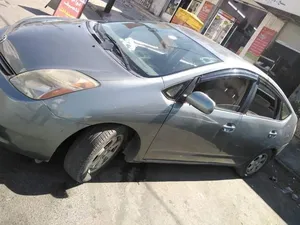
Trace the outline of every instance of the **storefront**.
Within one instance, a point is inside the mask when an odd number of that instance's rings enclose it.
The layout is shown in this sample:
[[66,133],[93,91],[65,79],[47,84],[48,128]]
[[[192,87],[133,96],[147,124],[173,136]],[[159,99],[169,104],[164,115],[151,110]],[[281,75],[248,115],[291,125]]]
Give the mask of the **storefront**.
[[161,18],[165,21],[170,22],[177,9],[180,7],[194,14],[204,23],[205,23],[207,19],[212,12],[218,2],[224,0],[170,0],[172,1],[168,1],[163,10],[161,14]]
[[236,18],[235,18],[229,14],[224,11],[220,9],[219,9],[217,13],[213,19],[209,26],[204,34],[207,37],[213,40],[217,43],[219,44],[223,43],[224,40],[235,23],[236,22]]
[[255,32],[265,17],[267,13],[265,9],[259,6],[253,1],[247,1],[247,3],[243,1],[224,0],[215,15],[207,29],[203,31],[204,35],[234,52],[240,54]]
[[294,23],[290,22],[285,24],[285,25],[278,35],[276,39],[262,54],[262,55],[255,64],[267,73],[271,77],[276,81],[288,97],[296,98],[296,96],[290,96],[293,94],[299,95],[300,88],[298,87],[300,83],[300,78],[299,74],[300,68],[300,26]]
[[188,11],[196,15],[197,15],[200,10],[201,5],[203,1],[204,0],[192,0],[189,5],[187,9]]
[[172,18],[178,9],[179,7],[185,9],[187,9],[189,6],[192,1],[193,3],[193,0],[170,0],[165,6],[163,9],[161,16],[161,17],[164,21],[169,22],[173,19]]

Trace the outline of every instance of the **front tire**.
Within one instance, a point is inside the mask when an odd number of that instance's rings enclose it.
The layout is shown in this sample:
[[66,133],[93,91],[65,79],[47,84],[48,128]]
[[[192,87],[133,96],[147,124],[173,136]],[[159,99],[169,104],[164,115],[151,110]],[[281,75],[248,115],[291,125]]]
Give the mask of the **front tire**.
[[264,166],[268,164],[268,163],[272,158],[272,152],[271,150],[267,150],[260,153],[246,163],[241,166],[236,168],[236,172],[243,178],[245,177],[249,177],[255,174],[261,170]]
[[75,180],[80,183],[89,181],[115,157],[120,150],[125,141],[127,137],[127,129],[123,126],[113,126],[99,127],[95,127],[89,128],[82,133],[75,141],[70,148],[65,158],[64,163],[64,167],[66,172]]

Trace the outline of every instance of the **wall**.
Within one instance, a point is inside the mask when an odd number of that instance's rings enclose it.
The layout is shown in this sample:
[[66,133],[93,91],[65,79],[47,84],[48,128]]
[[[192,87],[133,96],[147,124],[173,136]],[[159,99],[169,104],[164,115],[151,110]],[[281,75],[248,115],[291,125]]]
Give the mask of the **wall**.
[[142,6],[146,9],[147,9],[148,11],[151,6],[154,0],[133,0]]
[[282,44],[287,47],[292,49],[300,53],[300,26],[293,23],[287,23],[281,31],[276,41]]
[[169,0],[153,0],[152,5],[150,7],[149,11],[153,13],[154,15],[159,16],[161,13],[165,5],[165,4],[169,2]]
[[247,44],[244,48],[240,55],[242,57],[248,61],[252,63],[256,62],[251,59],[245,56],[250,47],[261,31],[264,27],[267,27],[279,33],[283,26],[284,26],[284,22],[277,17],[272,14],[273,13],[268,13],[259,26],[256,31],[251,38]]

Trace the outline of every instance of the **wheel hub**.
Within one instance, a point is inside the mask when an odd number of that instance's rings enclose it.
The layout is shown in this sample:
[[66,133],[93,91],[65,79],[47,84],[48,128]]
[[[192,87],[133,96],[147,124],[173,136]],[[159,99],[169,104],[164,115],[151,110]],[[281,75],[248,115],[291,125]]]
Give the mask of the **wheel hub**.
[[113,138],[101,149],[99,151],[94,157],[94,158],[88,167],[88,168],[87,172],[90,174],[95,172],[103,166],[110,158],[114,156],[114,155],[121,145],[123,141],[124,138],[123,135],[119,135]]
[[268,156],[266,153],[264,153],[258,156],[253,160],[250,163],[247,167],[246,173],[249,175],[254,173],[256,172],[263,167],[266,162],[267,162]]

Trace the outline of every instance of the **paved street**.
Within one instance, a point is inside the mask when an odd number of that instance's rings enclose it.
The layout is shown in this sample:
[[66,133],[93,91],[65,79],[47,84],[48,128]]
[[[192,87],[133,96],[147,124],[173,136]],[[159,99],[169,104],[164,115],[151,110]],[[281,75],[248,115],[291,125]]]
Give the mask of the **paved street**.
[[278,184],[268,179],[277,170],[271,165],[256,176],[245,181],[238,178],[232,168],[205,166],[170,165],[149,164],[145,165],[128,165],[120,158],[114,161],[94,182],[81,185],[74,183],[57,163],[36,165],[28,158],[2,150],[0,154],[0,224],[52,224],[152,224],[263,224],[298,224],[300,220],[300,210],[295,201],[291,199],[290,194],[283,194],[280,187],[282,181],[287,182],[278,175]]
[[[284,193],[283,189],[290,187],[295,193],[300,193],[300,185],[298,180],[276,163],[270,164],[256,176],[245,180],[239,178],[232,169],[228,167],[145,164],[130,165],[124,162],[120,156],[94,181],[83,185],[79,185],[72,181],[64,171],[59,161],[50,163],[36,164],[31,159],[0,149],[0,224],[6,225],[15,224],[37,225],[44,224],[54,225],[59,224],[126,224],[130,225],[139,224],[159,225],[180,224],[188,225],[198,224],[299,224],[300,218],[300,201],[292,199],[292,193]],[[43,15],[52,14],[53,10],[45,7],[47,0],[0,0],[0,27],[13,23],[22,18],[35,15]],[[88,7],[84,13],[83,17],[96,19],[100,16]],[[125,16],[116,10],[120,17]]]

